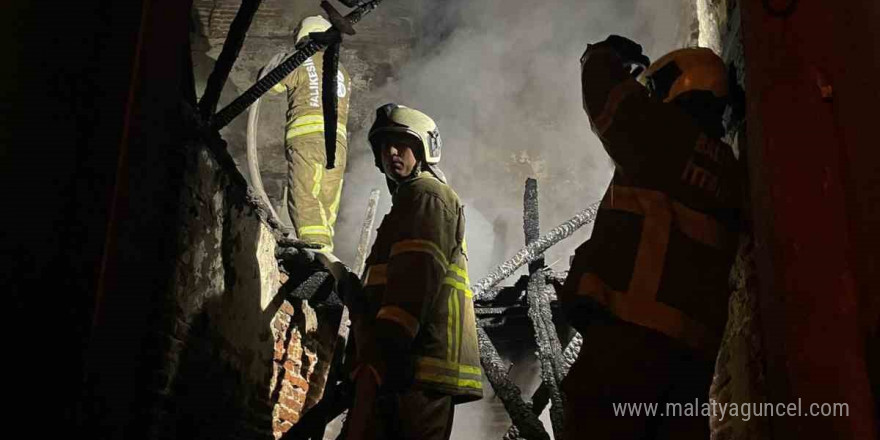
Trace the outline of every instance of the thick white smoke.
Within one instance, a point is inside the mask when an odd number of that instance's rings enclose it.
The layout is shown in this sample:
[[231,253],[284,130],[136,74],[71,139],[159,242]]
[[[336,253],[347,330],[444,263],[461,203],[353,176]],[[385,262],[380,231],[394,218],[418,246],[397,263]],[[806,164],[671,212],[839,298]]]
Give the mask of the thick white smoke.
[[[522,196],[526,177],[538,178],[542,233],[557,225],[587,205],[600,199],[611,177],[612,163],[591,131],[582,107],[578,61],[587,43],[598,42],[614,32],[640,42],[653,60],[676,46],[687,32],[684,21],[691,0],[456,0],[438,1],[418,0],[423,17],[415,22],[418,36],[411,59],[399,68],[386,86],[357,101],[373,109],[386,102],[396,102],[423,110],[437,121],[445,145],[441,166],[467,207],[471,277],[477,280],[523,245]],[[351,127],[353,134],[337,243],[356,243],[370,188],[383,188],[377,224],[391,203],[383,179],[374,166],[363,127]],[[500,438],[510,422],[496,397],[488,389],[485,400],[457,407],[453,439]],[[557,270],[567,269],[569,255],[590,235],[588,227],[549,251],[545,260]],[[538,366],[524,358],[510,374],[529,396],[538,386]],[[336,248],[344,261],[354,261],[353,249]],[[542,418],[549,430],[550,425],[546,413]]]
[[[611,176],[612,164],[591,130],[582,108],[578,61],[587,43],[600,41],[613,32],[639,41],[653,60],[674,47],[686,30],[681,26],[689,0],[456,0],[438,1],[420,0],[421,20],[417,20],[417,41],[411,59],[397,70],[388,85],[356,101],[373,109],[390,101],[420,109],[436,119],[445,145],[441,167],[467,207],[471,278],[474,282],[523,245],[522,201],[525,178],[538,178],[541,231],[545,232],[601,198]],[[349,165],[337,238],[337,253],[346,263],[354,260],[354,250],[370,188],[382,188],[382,199],[376,225],[389,208],[390,198],[367,146],[365,127],[352,127]],[[453,439],[500,438],[509,422],[497,401],[489,392],[485,400],[457,408]],[[568,269],[568,256],[590,235],[588,226],[547,253],[546,262],[558,270]],[[529,396],[539,384],[535,365],[523,365],[513,373]]]
[[[472,278],[478,279],[524,244],[522,225],[522,194],[526,177],[538,178],[541,228],[543,233],[601,197],[610,177],[612,164],[590,129],[581,105],[578,61],[587,43],[599,41],[612,33],[628,36],[641,43],[653,59],[672,48],[679,37],[683,0],[546,0],[541,2],[508,0],[456,0],[438,1],[420,0],[422,16],[412,59],[396,71],[392,80],[384,87],[356,101],[372,109],[390,101],[421,109],[437,121],[445,144],[441,167],[466,205]],[[369,189],[375,186],[384,189],[379,221],[390,203],[383,179],[373,165],[363,127],[352,127],[352,142],[337,243],[356,243]],[[589,235],[589,227],[551,250],[546,257],[547,264],[558,262],[553,269],[565,269],[573,249]],[[337,251],[345,261],[353,261],[353,246],[342,246]]]

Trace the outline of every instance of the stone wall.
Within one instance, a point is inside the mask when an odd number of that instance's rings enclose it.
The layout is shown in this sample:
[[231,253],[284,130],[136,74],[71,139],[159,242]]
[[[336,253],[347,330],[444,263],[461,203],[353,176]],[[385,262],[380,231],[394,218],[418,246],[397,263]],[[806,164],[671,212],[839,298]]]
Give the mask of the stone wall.
[[[738,254],[730,276],[731,294],[727,327],[716,363],[716,372],[710,392],[710,398],[722,404],[760,403],[766,401],[763,346],[758,304],[758,289],[754,259],[754,249],[748,208],[744,208],[745,229],[741,236]],[[737,0],[694,0],[698,31],[695,42],[698,46],[711,48],[723,58],[729,69],[731,84],[730,105],[725,115],[726,140],[733,148],[741,163],[745,163],[744,153],[746,149],[744,104],[743,100],[745,61],[741,39],[739,4]],[[713,439],[730,440],[762,439],[769,437],[769,420],[765,417],[752,417],[746,422],[740,417],[711,417],[710,425]],[[743,207],[751,206],[743,191]],[[743,165],[743,178],[747,174]]]
[[180,238],[183,251],[178,258],[169,313],[173,318],[165,336],[170,342],[156,392],[162,397],[156,409],[153,438],[278,438],[297,421],[308,407],[309,396],[321,397],[324,380],[315,376],[326,373],[326,368],[320,369],[319,354],[332,353],[332,349],[321,345],[334,343],[338,320],[328,319],[318,326],[318,315],[307,302],[279,295],[279,289],[286,278],[279,270],[275,256],[276,238],[257,212],[247,203],[242,191],[230,186],[230,180],[209,151],[202,149],[191,158],[181,201],[186,217]]

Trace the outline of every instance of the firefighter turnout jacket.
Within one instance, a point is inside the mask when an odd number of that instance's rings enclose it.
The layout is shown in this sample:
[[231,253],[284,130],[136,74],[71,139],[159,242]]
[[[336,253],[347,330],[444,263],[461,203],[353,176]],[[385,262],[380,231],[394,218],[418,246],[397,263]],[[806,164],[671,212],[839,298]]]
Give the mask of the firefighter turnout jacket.
[[665,104],[649,97],[647,90],[625,70],[617,54],[601,42],[588,48],[582,67],[585,107],[593,130],[616,165],[615,173],[602,201],[590,239],[577,249],[561,295],[561,301],[571,324],[582,331],[591,320],[622,320],[663,333],[696,349],[714,350],[718,346],[727,318],[728,276],[738,242],[738,210],[740,185],[731,148],[720,140],[707,136],[694,120],[674,104]]
[[330,170],[325,169],[326,153],[324,142],[324,122],[322,98],[323,83],[323,50],[309,58],[282,81],[274,86],[272,90],[278,93],[286,90],[288,102],[285,142],[288,165],[288,211],[300,239],[324,246],[325,250],[332,251],[332,239],[342,191],[343,177],[347,162],[347,123],[351,90],[351,79],[341,64],[337,76],[337,94],[338,104],[336,166]]
[[[463,207],[455,192],[428,172],[423,172],[411,179],[397,184],[393,196],[393,206],[382,222],[367,262],[364,278],[364,287],[369,305],[366,314],[379,326],[391,324],[400,327],[408,345],[407,362],[414,366],[414,386],[452,396],[455,403],[477,400],[483,396],[473,301],[468,279]],[[376,332],[375,347],[394,345],[396,341],[382,341],[382,332]],[[386,363],[399,362],[399,359],[381,359]]]

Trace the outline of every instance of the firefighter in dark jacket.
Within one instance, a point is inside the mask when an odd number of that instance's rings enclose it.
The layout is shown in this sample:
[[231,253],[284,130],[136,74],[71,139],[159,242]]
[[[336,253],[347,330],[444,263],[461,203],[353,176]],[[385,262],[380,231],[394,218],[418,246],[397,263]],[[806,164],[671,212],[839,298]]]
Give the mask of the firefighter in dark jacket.
[[451,432],[454,405],[479,399],[483,395],[472,293],[469,288],[463,206],[437,166],[441,151],[441,141],[435,122],[421,111],[394,104],[389,104],[379,108],[369,136],[377,167],[384,173],[393,197],[391,211],[384,217],[367,261],[363,283],[368,306],[365,311],[353,311],[355,343],[358,347],[358,363],[353,374],[356,381],[363,375],[378,384],[379,390],[365,438],[424,439],[448,439]]
[[[595,439],[708,438],[708,420],[701,404],[707,404],[715,357],[727,319],[728,275],[736,252],[740,187],[732,149],[720,140],[727,88],[726,69],[721,59],[707,48],[692,48],[673,51],[649,66],[641,77],[644,85],[635,80],[636,67],[649,64],[639,45],[623,37],[612,36],[602,42],[588,46],[581,60],[583,103],[592,128],[615,163],[614,177],[604,196],[590,239],[577,249],[560,298],[568,320],[584,337],[583,349],[562,385],[566,400],[565,424],[568,439],[582,438],[586,431]],[[615,403],[658,403],[657,416],[615,413]],[[701,405],[697,416],[659,416],[668,408],[665,403]]]

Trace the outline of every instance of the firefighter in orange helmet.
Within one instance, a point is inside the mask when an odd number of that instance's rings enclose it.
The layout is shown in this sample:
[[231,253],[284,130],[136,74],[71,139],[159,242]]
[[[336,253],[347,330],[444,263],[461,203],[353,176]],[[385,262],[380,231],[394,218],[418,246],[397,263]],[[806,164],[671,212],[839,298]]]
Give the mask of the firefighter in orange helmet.
[[[727,318],[728,274],[736,252],[740,187],[732,149],[719,139],[723,133],[722,119],[727,93],[727,74],[722,60],[709,49],[695,48],[675,50],[649,66],[640,45],[617,35],[587,47],[581,61],[583,104],[592,127],[615,164],[615,172],[597,215],[591,238],[577,249],[560,297],[568,320],[584,337],[583,349],[562,385],[566,400],[565,422],[567,438],[579,438],[587,431],[591,438],[708,439],[708,417],[661,417],[666,403],[682,404],[707,403],[715,358]],[[656,416],[614,413],[615,403],[658,403]],[[633,75],[646,67],[640,84]]]

